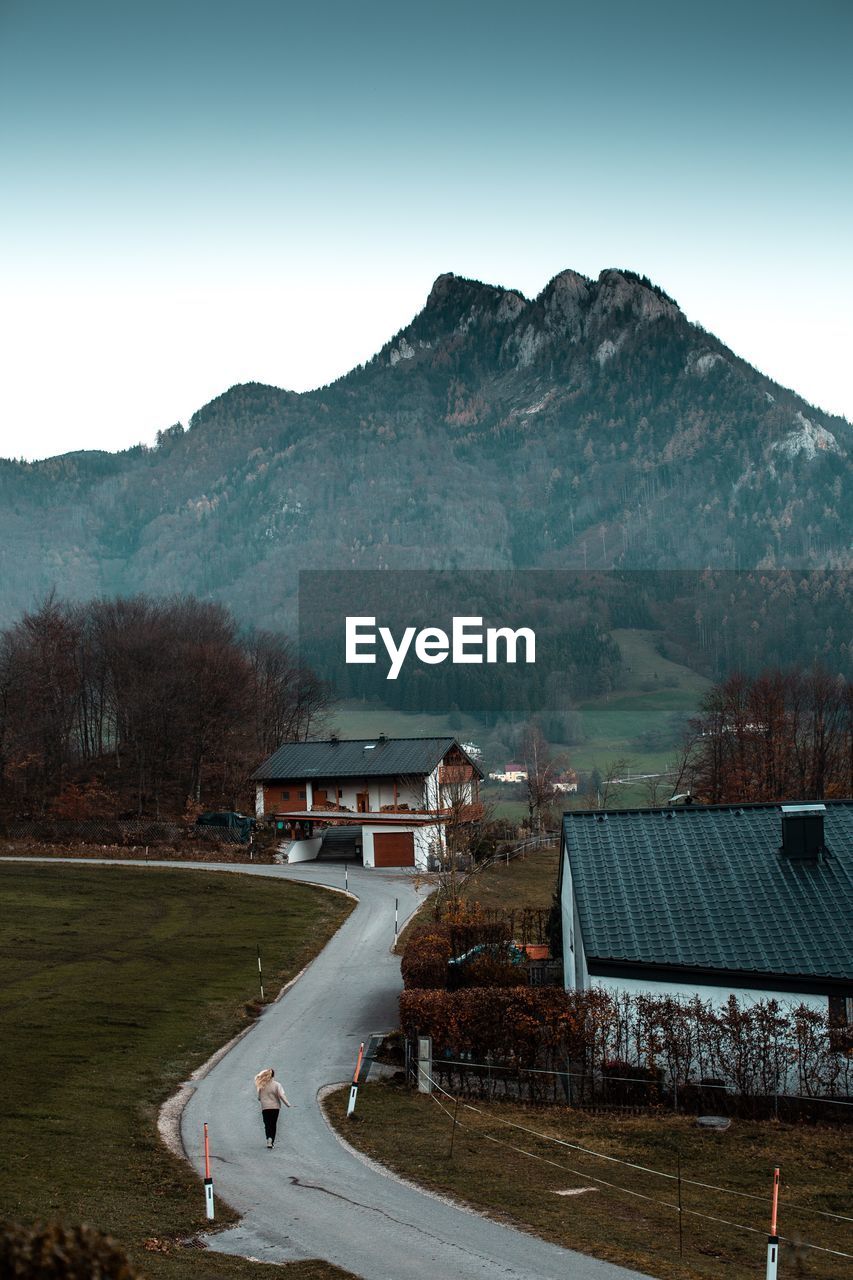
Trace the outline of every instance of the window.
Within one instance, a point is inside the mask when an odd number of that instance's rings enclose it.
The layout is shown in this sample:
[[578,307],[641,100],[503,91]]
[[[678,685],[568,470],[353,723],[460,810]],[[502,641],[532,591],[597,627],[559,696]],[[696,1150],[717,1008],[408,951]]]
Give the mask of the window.
[[833,1051],[849,1057],[853,1056],[853,996],[829,996],[828,1003],[830,1046]]
[[281,797],[283,801],[290,801],[290,791],[283,789],[282,792],[282,797]]
[[306,799],[306,789],[305,791],[304,789],[299,791],[299,799],[304,800]]

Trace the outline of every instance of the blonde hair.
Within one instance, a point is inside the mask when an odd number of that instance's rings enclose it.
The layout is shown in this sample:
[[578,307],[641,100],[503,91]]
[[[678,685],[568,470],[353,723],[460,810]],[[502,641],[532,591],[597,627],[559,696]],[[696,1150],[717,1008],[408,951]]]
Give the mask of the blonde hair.
[[254,1078],[255,1086],[259,1093],[263,1087],[267,1085],[274,1076],[274,1072],[272,1068],[266,1068],[258,1072]]

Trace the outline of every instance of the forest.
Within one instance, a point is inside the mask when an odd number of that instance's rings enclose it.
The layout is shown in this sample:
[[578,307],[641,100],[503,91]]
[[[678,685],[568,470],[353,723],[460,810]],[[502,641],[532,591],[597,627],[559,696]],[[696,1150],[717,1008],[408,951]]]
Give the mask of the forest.
[[225,607],[184,596],[156,600],[143,596],[70,603],[52,595],[0,633],[0,813],[79,819],[193,813],[204,807],[239,809],[249,800],[249,773],[286,738],[303,739],[321,729],[329,691],[310,671],[299,666],[286,639],[266,631],[242,630]]
[[[853,575],[841,570],[688,571],[538,570],[357,571],[313,571],[300,575],[299,650],[343,698],[376,699],[400,711],[433,713],[455,707],[490,725],[505,719],[525,720],[549,712],[567,713],[581,700],[619,690],[623,678],[622,657],[611,633],[616,629],[640,628],[656,633],[660,653],[714,681],[736,671],[754,675],[765,667],[822,666],[848,680],[853,676],[853,638],[848,621],[853,614]],[[536,635],[536,665],[409,665],[397,681],[386,680],[386,665],[346,665],[344,652],[345,616],[373,615],[399,635],[407,625],[450,627],[453,616],[481,616],[485,625],[533,628]]]

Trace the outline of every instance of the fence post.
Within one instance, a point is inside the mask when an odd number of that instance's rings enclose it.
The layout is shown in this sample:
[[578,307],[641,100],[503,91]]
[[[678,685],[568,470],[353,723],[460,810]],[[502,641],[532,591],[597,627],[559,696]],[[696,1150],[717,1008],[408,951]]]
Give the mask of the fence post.
[[417,1042],[417,1069],[418,1091],[422,1093],[432,1093],[432,1041],[430,1036],[423,1037],[419,1036]]
[[453,1149],[459,1104],[459,1096],[457,1093],[454,1110],[453,1117],[451,1134],[449,1152],[449,1158],[452,1158],[453,1153]]
[[678,1220],[679,1242],[679,1257],[683,1259],[683,1220],[682,1197],[681,1167],[680,1152],[677,1152],[677,1172],[678,1194]]
[[770,1233],[768,1237],[766,1280],[776,1280],[778,1263],[779,1239],[777,1232],[777,1217],[780,1171],[778,1167],[774,1169]]

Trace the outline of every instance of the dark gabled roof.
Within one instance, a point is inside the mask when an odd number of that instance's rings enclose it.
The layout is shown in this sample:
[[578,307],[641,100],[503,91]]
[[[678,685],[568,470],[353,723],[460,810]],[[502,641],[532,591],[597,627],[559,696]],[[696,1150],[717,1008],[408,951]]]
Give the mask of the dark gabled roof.
[[795,861],[781,854],[781,807],[777,805],[712,806],[607,812],[575,812],[564,815],[563,832],[576,898],[581,932],[591,973],[596,959],[645,966],[667,966],[853,981],[853,802],[827,802],[824,823],[826,853],[816,862]]
[[[253,780],[330,778],[335,777],[416,776],[429,774],[453,746],[462,749],[454,737],[434,738],[374,738],[354,740],[334,740],[285,743],[253,773]],[[482,776],[481,771],[471,762],[478,776]]]

